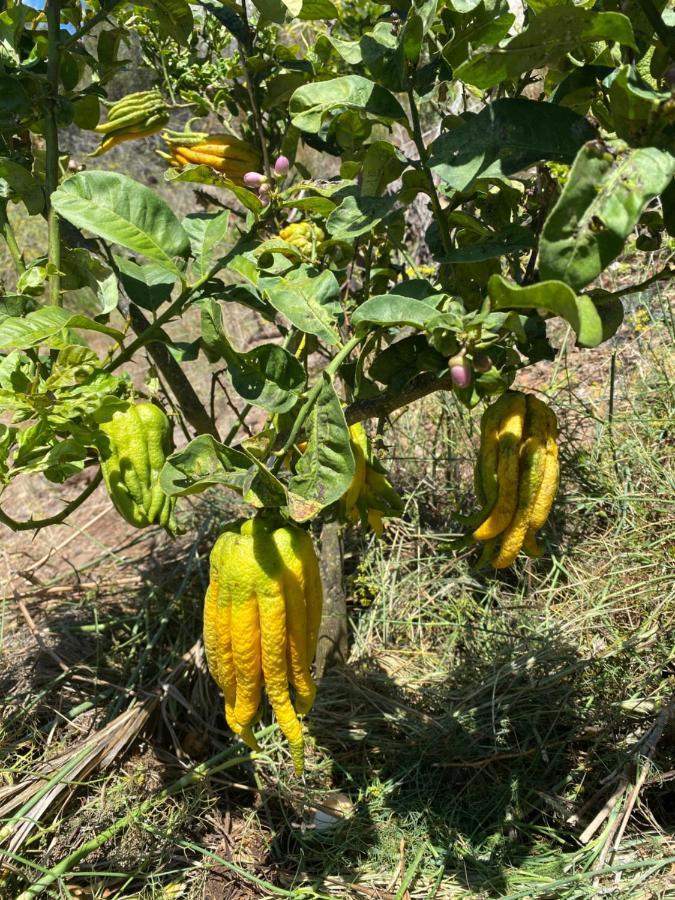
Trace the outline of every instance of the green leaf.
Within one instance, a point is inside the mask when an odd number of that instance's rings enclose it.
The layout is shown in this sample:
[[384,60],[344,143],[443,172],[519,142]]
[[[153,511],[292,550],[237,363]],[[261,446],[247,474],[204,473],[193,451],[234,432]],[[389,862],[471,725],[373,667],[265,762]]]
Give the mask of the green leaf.
[[626,65],[619,69],[611,78],[611,84],[609,92],[609,104],[613,122],[617,135],[631,144],[641,146],[657,146],[675,153],[675,105],[670,92],[655,91],[647,83],[643,81],[633,67]]
[[[119,341],[123,340],[123,333],[82,315],[75,315],[62,307],[44,306],[22,317],[7,317],[0,324],[0,349],[26,349],[47,342],[65,329],[81,329],[95,331],[112,337]],[[57,343],[51,342],[49,346],[57,346]],[[65,343],[60,341],[58,345]]]
[[304,21],[314,21],[316,20],[335,19],[339,18],[339,12],[336,6],[329,0],[304,0],[301,10],[299,14],[299,18]]
[[305,264],[281,276],[260,278],[258,286],[273,307],[283,314],[289,321],[303,332],[315,335],[328,345],[333,346],[339,342],[339,334],[337,330],[337,321],[342,312],[339,300],[339,285],[333,273],[326,269],[320,273]]
[[539,268],[542,279],[561,279],[577,290],[594,280],[620,253],[628,236],[634,228],[647,204],[667,187],[675,172],[675,157],[654,147],[614,152],[604,143],[595,140],[582,147],[570,172],[562,194],[544,224],[539,247]]
[[99,171],[89,171],[77,174],[65,180],[52,195],[52,205],[59,214],[78,228],[85,229],[106,240],[152,259],[170,271],[181,273],[173,258],[187,258],[190,252],[189,238],[168,205],[150,189],[122,174]]
[[582,145],[596,135],[595,129],[581,116],[569,109],[548,103],[521,98],[513,99],[504,98],[488,105],[477,114],[469,117],[458,127],[441,135],[432,143],[430,165],[433,171],[454,190],[466,190],[476,178],[507,176],[526,168],[541,160],[571,163]]
[[193,268],[196,274],[200,277],[208,274],[214,265],[214,250],[216,246],[223,242],[229,229],[230,211],[225,210],[219,213],[192,213],[186,216],[182,224],[190,239],[194,261]]
[[286,18],[288,11],[286,5],[280,0],[253,0],[253,4],[263,17],[277,24],[283,24]]
[[478,262],[503,256],[507,254],[521,253],[536,246],[536,239],[531,230],[518,225],[508,226],[498,233],[492,233],[471,243],[464,244],[438,258],[437,262],[446,263]]
[[289,14],[293,17],[297,17],[302,9],[303,4],[303,0],[280,0],[287,9]]
[[594,12],[577,7],[556,6],[544,10],[532,19],[528,27],[501,46],[480,54],[459,66],[454,72],[455,77],[481,89],[486,90],[530,70],[556,64],[569,52],[578,51],[586,45],[601,41],[614,41],[637,50],[630,20],[624,14],[611,12]]
[[30,216],[41,213],[44,207],[45,195],[41,182],[30,173],[26,168],[7,158],[0,158],[0,197],[16,202],[23,201]]
[[111,269],[88,251],[82,248],[67,248],[63,247],[60,266],[62,273],[61,288],[64,293],[64,306],[70,310],[98,316],[108,314],[117,307],[118,299],[117,279]]
[[350,443],[350,436],[342,407],[329,376],[324,372],[321,377],[323,381],[319,395],[306,423],[307,445],[296,466],[296,473],[290,480],[288,488],[288,507],[290,516],[296,521],[303,522],[312,519],[325,508],[341,498],[350,486],[355,472],[355,462]]
[[202,434],[168,457],[160,473],[160,485],[166,496],[184,496],[199,493],[213,486],[224,486],[243,496],[244,500],[257,508],[282,506],[286,501],[284,486],[250,454],[226,446],[207,434]]
[[224,5],[217,6],[213,4],[200,0],[200,5],[206,9],[217,18],[234,37],[246,47],[250,44],[250,32],[242,18],[232,9]]
[[189,4],[184,0],[136,0],[137,5],[152,9],[155,13],[155,17],[160,35],[166,35],[182,45],[187,44],[192,32],[194,24]]
[[119,271],[119,276],[124,290],[131,301],[143,309],[154,311],[170,298],[176,279],[175,275],[168,271],[162,266],[155,263],[148,263],[142,266],[129,259],[114,254],[114,259]]
[[208,299],[199,303],[201,315],[202,341],[210,361],[225,360],[234,389],[246,401],[269,412],[279,414],[286,412],[294,406],[305,386],[305,372],[299,361],[284,348],[271,343],[258,346],[247,352],[239,352],[232,346],[223,329],[221,308],[217,301]]
[[471,47],[492,47],[505,37],[515,20],[515,16],[510,11],[507,3],[496,0],[492,2],[483,2],[470,0],[470,3],[461,3],[462,9],[456,2],[451,5],[460,13],[468,13],[460,15],[456,14],[452,15],[452,37],[445,45],[442,51],[444,60],[455,70],[468,58]]
[[488,293],[495,309],[544,309],[567,320],[576,333],[579,344],[586,347],[598,346],[603,340],[603,327],[601,318],[591,298],[585,295],[579,296],[566,284],[560,281],[545,281],[525,287],[509,283],[500,275],[493,275],[488,282]]
[[396,201],[396,196],[380,197],[365,197],[347,196],[342,201],[339,207],[332,212],[325,223],[328,231],[335,240],[352,241],[356,238],[374,229],[394,208]]
[[320,130],[324,119],[330,112],[339,109],[348,109],[361,110],[373,117],[388,122],[406,122],[406,115],[398,100],[386,89],[359,75],[350,75],[305,85],[297,89],[291,97],[289,108],[293,125],[303,131],[317,134]]
[[368,145],[364,155],[361,173],[361,192],[364,197],[380,197],[387,186],[400,177],[407,164],[402,156],[393,145],[385,141],[374,141]]
[[437,315],[437,310],[431,303],[392,293],[371,297],[355,310],[352,316],[352,322],[353,326],[374,324],[382,326],[405,325],[423,329],[427,321]]
[[164,178],[168,183],[179,182],[195,183],[216,186],[231,191],[244,206],[258,216],[263,208],[262,204],[257,194],[232,181],[210,167],[202,164],[198,165],[191,164],[186,166],[180,171],[171,169],[166,172]]

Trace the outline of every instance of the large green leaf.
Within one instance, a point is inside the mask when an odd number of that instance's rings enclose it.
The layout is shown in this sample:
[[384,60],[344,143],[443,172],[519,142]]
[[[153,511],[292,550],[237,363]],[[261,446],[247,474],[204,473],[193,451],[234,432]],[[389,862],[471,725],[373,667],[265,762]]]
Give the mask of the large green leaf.
[[332,110],[343,109],[361,110],[380,120],[406,122],[406,115],[398,100],[386,89],[359,75],[349,75],[302,86],[295,91],[291,98],[289,108],[293,125],[303,131],[317,134],[320,130],[324,119]]
[[323,509],[341,498],[350,486],[355,472],[355,463],[350,444],[350,437],[341,403],[327,373],[322,373],[323,381],[319,395],[306,423],[307,445],[296,466],[296,474],[291,478],[288,488],[288,506],[291,517],[297,521],[302,522],[312,519]]
[[182,223],[183,228],[189,234],[194,260],[193,269],[199,277],[209,274],[214,264],[214,249],[223,242],[228,231],[230,218],[230,210],[225,210],[219,213],[193,213],[186,216]]
[[522,98],[512,99],[505,98],[488,105],[477,114],[469,117],[458,127],[439,136],[432,144],[430,165],[436,174],[454,190],[466,190],[475,178],[510,175],[543,160],[572,163],[580,147],[595,136],[595,129],[582,117],[568,108]]
[[0,158],[0,196],[15,202],[23,201],[30,216],[38,214],[44,209],[45,195],[42,183],[25,168],[13,160],[6,158]]
[[507,282],[501,275],[493,275],[488,282],[488,293],[495,309],[544,309],[567,320],[576,333],[579,344],[588,347],[595,347],[604,340],[602,319],[590,297],[586,296],[577,296],[569,286],[560,281],[546,281],[524,287]]
[[187,257],[190,252],[189,238],[168,205],[150,189],[128,177],[116,172],[90,171],[77,174],[65,180],[52,196],[52,205],[59,214],[77,227],[87,230],[105,239],[151,259],[170,270],[180,272],[174,259]]
[[305,385],[305,372],[299,361],[284,348],[271,343],[260,345],[247,352],[237,352],[223,331],[221,305],[210,297],[199,304],[201,311],[202,341],[211,363],[221,359],[225,360],[234,389],[245,400],[270,412],[279,414],[290,410],[297,401]]
[[124,337],[121,332],[85,316],[74,314],[61,307],[53,306],[44,306],[22,317],[9,316],[0,322],[0,349],[25,349],[46,343],[51,346],[64,345],[68,341],[62,340],[55,342],[50,340],[65,329],[80,329],[94,331],[107,335],[120,342]]
[[305,264],[281,276],[261,278],[258,284],[266,299],[294,325],[305,333],[314,334],[330,346],[337,344],[339,340],[337,321],[341,313],[341,307],[339,301],[339,285],[333,273],[326,269],[320,273]]
[[564,190],[545,223],[540,240],[539,267],[542,279],[560,279],[578,290],[596,278],[620,253],[628,236],[636,225],[646,205],[666,188],[675,173],[675,157],[654,147],[614,152],[602,142],[593,141],[582,148],[570,172]]
[[432,303],[393,293],[371,297],[355,310],[352,316],[352,322],[353,326],[374,324],[386,327],[396,325],[406,325],[418,328],[423,328],[428,320],[437,315],[437,310]]
[[571,51],[579,51],[583,46],[601,41],[614,41],[635,49],[635,41],[630,21],[624,14],[611,12],[594,12],[574,6],[555,6],[543,10],[531,20],[527,28],[503,45],[479,54],[458,67],[454,73],[457,78],[484,90],[488,89],[530,70],[556,64]]
[[227,178],[208,165],[198,165],[190,164],[179,170],[170,169],[165,172],[164,180],[168,182],[184,182],[211,185],[231,191],[244,206],[258,216],[264,207],[257,194]]
[[131,260],[114,254],[114,259],[118,268],[120,280],[127,295],[131,301],[146,310],[154,311],[170,298],[176,279],[175,274],[166,270],[163,266],[151,262],[144,265],[140,265]]
[[479,262],[500,257],[507,254],[520,253],[532,248],[536,245],[536,238],[531,230],[517,225],[511,225],[498,232],[489,234],[471,243],[465,243],[437,258],[437,262],[446,263]]
[[199,493],[213,486],[224,486],[243,496],[244,500],[259,508],[268,506],[273,507],[284,505],[286,501],[283,485],[250,454],[226,446],[207,434],[202,434],[168,457],[160,474],[160,484],[163,492],[169,496],[183,496]]
[[471,0],[460,5],[456,2],[452,4],[457,12],[449,14],[452,24],[452,37],[443,48],[443,58],[454,70],[468,58],[471,47],[492,47],[505,37],[514,21],[515,17],[504,0],[487,0],[483,3],[478,0]]
[[341,204],[329,216],[326,222],[327,230],[335,240],[351,241],[360,236],[373,230],[394,208],[396,201],[395,196],[381,197],[362,197],[348,196],[343,199]]

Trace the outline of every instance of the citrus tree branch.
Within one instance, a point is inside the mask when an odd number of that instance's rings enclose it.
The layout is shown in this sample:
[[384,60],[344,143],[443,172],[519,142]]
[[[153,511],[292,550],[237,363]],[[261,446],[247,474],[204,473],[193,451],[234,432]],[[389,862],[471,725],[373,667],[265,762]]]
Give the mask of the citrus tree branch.
[[102,481],[102,474],[100,468],[90,483],[75,499],[64,506],[60,513],[43,519],[31,519],[24,521],[14,520],[0,509],[0,522],[15,531],[35,530],[62,523],[68,517],[90,496]]
[[47,0],[48,46],[47,69],[48,93],[45,120],[46,163],[45,177],[48,232],[48,257],[50,266],[49,279],[49,292],[50,304],[61,305],[60,284],[60,226],[58,216],[51,203],[51,196],[58,186],[59,166],[59,149],[56,110],[58,100],[60,56],[60,0]]
[[441,390],[451,390],[453,383],[450,373],[439,377],[431,373],[423,373],[413,378],[400,392],[384,391],[377,397],[360,400],[351,403],[345,410],[345,416],[348,426],[372,418],[378,418],[388,416],[393,412],[414,402],[428,395]]

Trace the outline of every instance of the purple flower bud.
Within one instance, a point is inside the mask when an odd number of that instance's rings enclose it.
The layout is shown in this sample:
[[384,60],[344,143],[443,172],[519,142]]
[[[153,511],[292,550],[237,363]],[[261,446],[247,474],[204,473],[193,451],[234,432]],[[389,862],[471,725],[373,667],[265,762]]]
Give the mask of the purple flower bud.
[[271,185],[266,181],[259,185],[258,192],[260,196],[265,194],[269,194],[271,191]]
[[473,356],[473,366],[476,371],[482,374],[488,372],[492,367],[492,361],[486,353],[480,352],[476,352]]
[[277,159],[274,165],[274,173],[278,178],[282,178],[286,176],[289,170],[290,166],[290,162],[286,156],[282,155],[277,158]]
[[260,197],[261,206],[266,207],[271,203],[270,198],[267,194],[263,194]]
[[265,176],[258,172],[252,171],[246,173],[243,177],[244,184],[248,187],[256,188],[263,184],[265,180]]
[[471,381],[471,369],[463,354],[458,354],[450,359],[448,363],[452,380],[454,385],[459,388],[467,388]]

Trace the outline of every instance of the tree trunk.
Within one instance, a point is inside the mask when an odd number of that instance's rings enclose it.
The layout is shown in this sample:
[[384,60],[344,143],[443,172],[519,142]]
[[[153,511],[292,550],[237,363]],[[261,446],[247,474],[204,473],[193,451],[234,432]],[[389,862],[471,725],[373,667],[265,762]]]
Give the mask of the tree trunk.
[[340,525],[336,522],[330,522],[323,525],[321,535],[320,565],[324,596],[324,609],[319,633],[316,658],[316,673],[318,680],[322,677],[326,668],[337,663],[345,662],[349,653],[346,598],[343,580],[343,552]]
[[[172,356],[167,346],[160,341],[150,341],[146,348],[157,368],[165,378],[175,397],[185,418],[197,434],[206,433],[213,435],[219,441],[219,436],[215,424],[210,417],[188,378],[180,366]],[[138,307],[134,303],[129,303],[129,314],[134,332],[139,334],[146,330],[150,325],[149,321]]]

